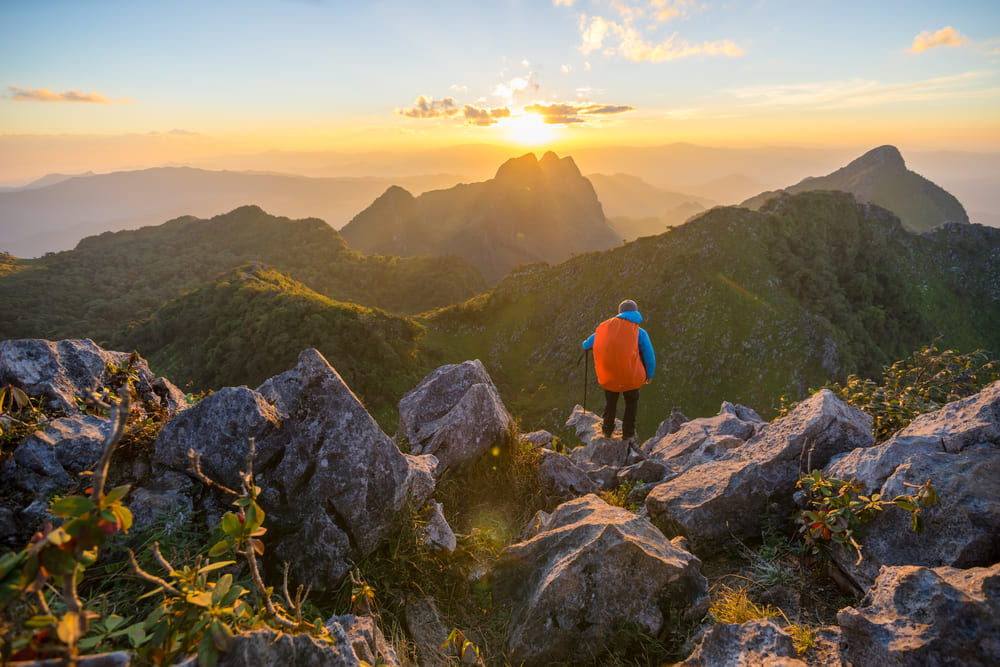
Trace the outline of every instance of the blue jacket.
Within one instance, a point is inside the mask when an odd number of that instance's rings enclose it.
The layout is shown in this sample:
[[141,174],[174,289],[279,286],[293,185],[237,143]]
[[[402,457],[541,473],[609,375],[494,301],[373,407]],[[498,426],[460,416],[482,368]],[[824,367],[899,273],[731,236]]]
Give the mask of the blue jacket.
[[[640,353],[640,357],[646,372],[647,380],[651,380],[655,372],[656,362],[654,352],[650,339],[646,331],[640,327],[638,333],[638,344]],[[626,311],[617,315],[618,318],[622,318],[637,324],[641,323],[642,317],[638,311]],[[595,334],[591,334],[582,344],[583,349],[588,350],[592,349],[594,344]]]

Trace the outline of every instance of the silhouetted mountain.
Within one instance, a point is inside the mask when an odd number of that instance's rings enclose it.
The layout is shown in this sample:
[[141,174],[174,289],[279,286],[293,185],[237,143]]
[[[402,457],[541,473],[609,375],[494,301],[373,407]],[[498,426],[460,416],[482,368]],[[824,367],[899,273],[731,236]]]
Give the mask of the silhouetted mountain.
[[844,167],[826,176],[808,178],[781,191],[765,192],[743,202],[742,206],[758,210],[768,201],[782,192],[795,193],[817,190],[837,190],[849,192],[861,203],[873,203],[897,213],[905,228],[915,231],[926,231],[945,221],[968,223],[969,218],[961,203],[952,195],[929,180],[907,169],[901,154],[894,146],[881,146],[863,155]]
[[[766,415],[774,415],[783,393],[802,398],[804,390],[853,373],[879,378],[882,367],[943,336],[940,344],[963,350],[1000,350],[1000,229],[969,224],[948,224],[922,236],[906,231],[891,211],[858,203],[847,193],[812,192],[784,197],[765,213],[734,207],[716,208],[659,236],[643,238],[615,249],[577,256],[559,266],[532,266],[513,273],[486,296],[428,315],[428,344],[449,361],[480,357],[527,428],[560,428],[567,406],[584,399],[580,342],[626,298],[636,299],[659,362],[654,382],[640,391],[640,435],[647,438],[674,405],[690,417],[714,415],[723,400],[743,403]],[[589,394],[592,407],[602,402],[591,372]]]
[[604,211],[620,238],[628,241],[638,237],[662,233],[668,228],[682,224],[694,215],[714,205],[713,201],[700,197],[670,191],[650,185],[638,177],[626,174],[605,175],[592,173],[589,177]]
[[136,349],[160,372],[179,385],[202,389],[243,385],[254,386],[294,366],[302,349],[318,348],[374,413],[395,408],[395,400],[420,379],[416,364],[417,339],[422,335],[422,327],[409,318],[353,304],[334,301],[283,274],[256,264],[248,264],[233,270],[211,282],[164,305],[152,317],[117,337],[117,343],[127,349]]
[[293,220],[272,216],[252,205],[206,220],[189,216],[133,231],[109,232],[82,240],[76,249],[35,259],[0,262],[0,303],[4,304],[4,315],[0,320],[0,338],[52,338],[89,337],[99,341],[110,339],[118,330],[153,313],[161,305],[248,261],[262,262],[330,298],[398,312],[413,313],[454,303],[487,289],[482,273],[460,258],[364,256],[350,250],[339,234],[320,219]]
[[351,246],[365,252],[404,256],[455,253],[481,269],[489,280],[496,281],[519,264],[543,261],[557,263],[576,253],[613,247],[621,242],[618,234],[609,226],[591,183],[581,175],[572,158],[559,158],[549,151],[539,160],[531,153],[505,162],[491,180],[428,192],[416,197],[397,187],[390,188],[370,206],[355,217],[341,232]]
[[47,178],[15,191],[0,193],[0,249],[21,257],[36,257],[48,252],[72,249],[81,238],[107,231],[116,231],[152,225],[183,215],[211,216],[248,204],[258,205],[277,214],[295,218],[318,217],[337,229],[366,205],[391,182],[402,183],[419,191],[456,183],[457,177],[444,175],[414,177],[391,180],[376,178],[313,178],[283,174],[201,170],[184,166],[71,177],[47,185]]

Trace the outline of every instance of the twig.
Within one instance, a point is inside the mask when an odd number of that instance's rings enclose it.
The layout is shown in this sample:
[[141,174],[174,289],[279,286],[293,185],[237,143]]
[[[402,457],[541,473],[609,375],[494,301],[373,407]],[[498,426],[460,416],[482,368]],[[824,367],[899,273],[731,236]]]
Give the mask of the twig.
[[216,488],[232,496],[240,497],[242,495],[211,479],[202,472],[200,465],[201,453],[196,452],[192,449],[188,450],[188,458],[190,462],[190,471],[196,478],[207,486]]
[[105,485],[109,469],[110,461],[113,452],[124,435],[130,407],[130,394],[126,386],[119,390],[119,402],[111,407],[111,414],[114,425],[114,429],[105,442],[104,449],[101,457],[94,471],[91,499],[97,505],[103,498]]
[[158,542],[154,542],[152,549],[154,557],[163,569],[168,572],[174,572],[175,568],[167,561],[160,551]]
[[[134,573],[142,579],[156,586],[166,592],[176,597],[185,597],[182,593],[164,580],[142,570],[138,564],[133,552],[129,548],[128,553],[131,566]],[[158,549],[156,553],[158,556]]]

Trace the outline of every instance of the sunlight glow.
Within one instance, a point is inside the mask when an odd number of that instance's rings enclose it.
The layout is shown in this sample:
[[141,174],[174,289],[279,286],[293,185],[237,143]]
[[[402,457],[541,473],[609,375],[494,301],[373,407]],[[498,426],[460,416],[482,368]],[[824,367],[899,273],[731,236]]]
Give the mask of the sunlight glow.
[[541,116],[529,113],[511,117],[501,121],[510,140],[518,144],[530,146],[535,146],[553,141],[556,135],[556,127],[543,121]]

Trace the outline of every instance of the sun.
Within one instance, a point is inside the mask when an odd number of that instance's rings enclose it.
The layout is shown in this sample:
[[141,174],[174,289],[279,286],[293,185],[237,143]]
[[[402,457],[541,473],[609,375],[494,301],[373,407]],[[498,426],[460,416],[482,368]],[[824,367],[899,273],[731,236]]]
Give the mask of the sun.
[[551,142],[555,139],[556,131],[555,126],[545,123],[540,115],[529,113],[504,119],[500,122],[505,127],[508,138],[517,144],[535,146]]

